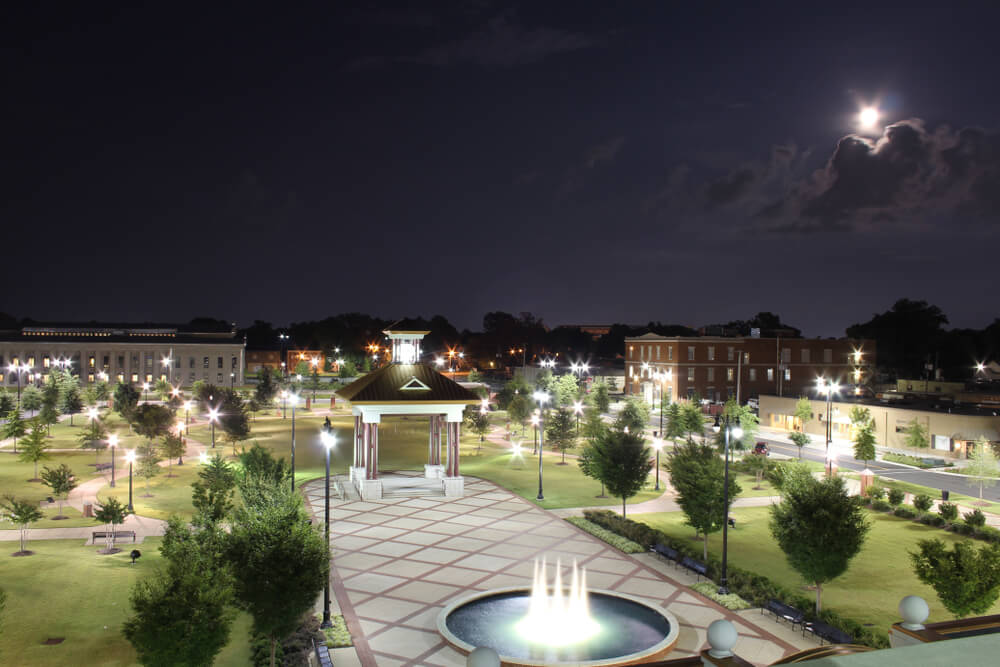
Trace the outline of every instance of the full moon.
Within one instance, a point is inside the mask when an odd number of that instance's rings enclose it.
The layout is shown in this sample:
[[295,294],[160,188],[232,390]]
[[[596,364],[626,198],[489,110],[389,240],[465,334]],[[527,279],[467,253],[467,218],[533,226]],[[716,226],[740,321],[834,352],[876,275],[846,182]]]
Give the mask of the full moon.
[[866,107],[860,112],[859,116],[860,124],[866,128],[873,128],[878,121],[879,115],[878,110],[873,107]]

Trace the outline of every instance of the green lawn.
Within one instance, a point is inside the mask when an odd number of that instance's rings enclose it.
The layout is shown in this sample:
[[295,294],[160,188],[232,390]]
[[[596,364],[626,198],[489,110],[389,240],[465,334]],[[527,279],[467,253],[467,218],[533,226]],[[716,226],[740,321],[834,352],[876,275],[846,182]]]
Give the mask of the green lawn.
[[[138,547],[143,555],[133,567],[130,563],[128,546],[119,554],[107,556],[97,554],[98,547],[81,545],[81,540],[47,540],[28,543],[35,556],[12,558],[5,552],[0,555],[0,581],[8,596],[0,642],[0,663],[38,666],[80,664],[112,666],[137,664],[135,652],[121,634],[121,626],[129,612],[128,597],[134,582],[154,570],[162,561],[158,549],[160,539],[151,538]],[[249,618],[242,614],[234,626],[229,644],[216,662],[220,665],[245,665],[249,663]],[[47,638],[64,638],[58,645],[42,645]]]
[[[149,480],[147,489],[145,479],[133,475],[133,504],[136,515],[166,520],[172,513],[189,520],[193,514],[193,507],[191,501],[191,483],[196,480],[199,466],[196,459],[188,459],[183,466],[174,465],[169,472],[174,477],[168,477],[168,468],[163,468],[159,474]],[[126,467],[119,469],[116,487],[105,486],[97,493],[100,499],[116,497],[124,503],[128,501],[128,473]]]
[[[934,499],[938,499],[942,496],[940,490],[904,481],[895,480],[876,476],[877,483],[887,488],[897,488],[905,492],[915,494],[925,494]],[[967,506],[980,508],[985,512],[1000,514],[1000,503],[988,501],[980,501],[978,497],[957,493],[950,493],[950,502],[957,503]],[[855,474],[845,475],[855,480],[859,479],[859,475]]]
[[[0,455],[0,489],[4,493],[12,493],[17,497],[35,502],[40,501],[52,493],[42,482],[29,482],[34,473],[34,464],[19,461],[16,455],[7,450]],[[54,467],[62,463],[69,465],[80,484],[98,475],[94,466],[95,456],[92,451],[73,452],[49,452],[49,459],[39,462],[39,474],[45,466]],[[103,451],[99,460],[103,462],[110,462],[110,455]]]
[[[885,631],[899,619],[897,607],[901,598],[909,594],[919,595],[927,601],[931,610],[930,621],[950,620],[951,616],[942,606],[933,590],[919,581],[914,574],[907,553],[916,549],[917,540],[936,537],[950,543],[964,539],[949,532],[879,513],[869,513],[873,526],[862,552],[854,559],[845,575],[823,586],[823,606]],[[736,529],[730,529],[728,557],[735,566],[765,575],[791,590],[797,590],[810,599],[815,595],[804,589],[804,582],[790,566],[769,533],[769,508],[755,508],[735,508],[731,513],[736,520]],[[693,541],[693,529],[683,524],[684,516],[681,512],[635,515],[635,519],[648,524],[672,536]],[[721,554],[721,532],[710,536],[709,550],[717,556]],[[1000,602],[988,613],[1000,613]]]

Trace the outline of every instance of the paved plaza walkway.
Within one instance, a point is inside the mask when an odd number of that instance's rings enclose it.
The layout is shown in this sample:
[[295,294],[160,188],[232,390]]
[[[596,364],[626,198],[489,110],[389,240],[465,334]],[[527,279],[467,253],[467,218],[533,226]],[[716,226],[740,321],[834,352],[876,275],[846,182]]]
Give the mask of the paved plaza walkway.
[[[559,517],[487,481],[466,477],[464,498],[402,497],[373,502],[331,500],[333,561],[331,570],[332,590],[355,641],[356,659],[360,664],[386,666],[414,665],[465,666],[465,657],[446,645],[435,629],[438,614],[449,601],[471,592],[507,586],[530,586],[535,560],[544,556],[550,564],[559,559],[567,569],[574,559],[586,569],[590,587],[624,592],[669,609],[680,621],[680,636],[672,657],[692,656],[706,646],[705,629],[714,620],[727,617],[740,630],[739,655],[758,664],[768,664],[791,652],[816,645],[815,639],[805,639],[756,610],[744,615],[730,612],[687,588],[692,579],[651,555],[628,556],[580,530]],[[319,521],[323,518],[324,499],[323,480],[315,480],[302,486],[309,507]]]

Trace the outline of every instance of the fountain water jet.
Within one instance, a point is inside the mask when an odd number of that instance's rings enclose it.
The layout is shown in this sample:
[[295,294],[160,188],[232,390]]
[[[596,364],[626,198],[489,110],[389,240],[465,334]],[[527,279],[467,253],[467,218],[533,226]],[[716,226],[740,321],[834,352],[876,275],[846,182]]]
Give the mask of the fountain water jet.
[[533,581],[528,613],[515,626],[517,633],[529,642],[558,647],[574,644],[590,639],[601,631],[601,625],[590,616],[586,584],[586,570],[578,571],[576,560],[573,561],[569,591],[564,596],[561,561],[557,560],[554,584],[550,596],[548,590],[546,561],[543,557],[541,564],[535,559]]

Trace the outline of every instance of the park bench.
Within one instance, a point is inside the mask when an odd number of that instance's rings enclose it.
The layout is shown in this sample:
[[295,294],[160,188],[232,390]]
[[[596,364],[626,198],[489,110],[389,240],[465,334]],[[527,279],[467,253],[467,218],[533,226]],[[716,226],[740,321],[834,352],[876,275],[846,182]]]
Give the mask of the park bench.
[[820,638],[821,642],[825,640],[832,644],[850,644],[854,643],[854,639],[845,632],[839,629],[822,622],[814,620],[802,623],[802,627],[803,637],[807,630],[816,636]]
[[774,614],[777,620],[784,619],[790,622],[793,628],[797,624],[803,624],[804,620],[804,613],[775,599],[770,599],[761,610],[761,614],[766,610]]
[[690,557],[684,557],[680,562],[681,566],[696,574],[696,581],[702,576],[707,576],[707,565],[698,561],[697,561]]
[[727,520],[729,527],[734,528],[736,527],[736,523],[735,518],[729,516]]
[[657,543],[650,549],[655,553],[659,554],[668,560],[674,562],[676,568],[676,563],[680,560],[681,556],[677,550],[660,543]]
[[333,667],[332,659],[331,659],[328,648],[325,643],[319,643],[314,640],[313,642],[315,653],[319,667]]
[[95,471],[100,472],[113,468],[111,463],[99,463],[95,465]]
[[[135,531],[126,530],[128,531],[114,531],[114,539],[123,539],[128,537],[132,537],[132,542],[135,543],[136,539],[136,535]],[[107,539],[110,531],[92,531],[92,541],[95,542],[99,539]]]

